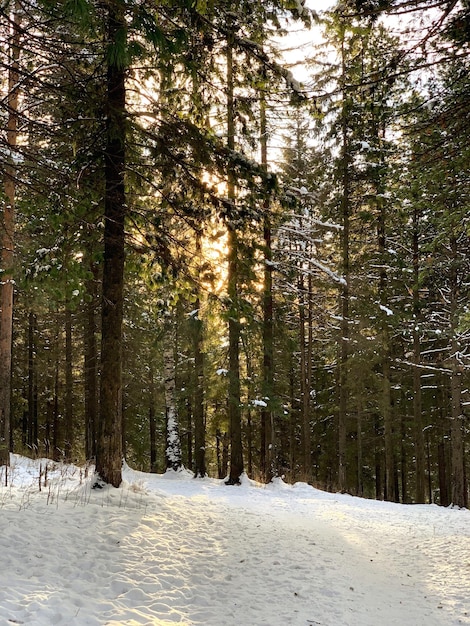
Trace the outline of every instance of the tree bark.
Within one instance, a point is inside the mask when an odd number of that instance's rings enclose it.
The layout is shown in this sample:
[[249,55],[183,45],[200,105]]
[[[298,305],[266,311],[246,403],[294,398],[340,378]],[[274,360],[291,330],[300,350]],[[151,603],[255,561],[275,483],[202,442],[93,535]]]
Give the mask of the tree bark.
[[351,210],[350,203],[350,145],[348,128],[347,95],[345,88],[346,74],[346,58],[344,28],[341,39],[342,79],[342,109],[341,118],[342,147],[341,180],[342,189],[341,204],[341,270],[344,281],[341,286],[340,297],[340,334],[338,346],[338,365],[339,369],[338,382],[339,392],[338,407],[338,488],[342,493],[348,490],[347,465],[348,391],[349,343],[349,310],[350,296],[349,291],[350,269],[350,214]]
[[418,211],[415,207],[413,214],[413,308],[414,312],[413,323],[413,362],[415,366],[413,372],[413,406],[416,480],[415,499],[416,503],[425,503],[425,446],[423,430],[422,405],[421,380],[421,375],[419,366],[421,362],[421,350],[419,324],[421,320],[420,307],[419,284],[419,275],[420,271],[419,260],[419,216]]
[[107,118],[105,159],[104,256],[102,292],[102,329],[101,362],[100,417],[96,464],[96,472],[103,481],[117,487],[122,483],[122,334],[123,304],[126,202],[124,182],[126,126],[125,51],[126,31],[125,4],[120,0],[110,0],[107,5],[108,19]]
[[73,374],[72,351],[72,313],[70,307],[70,303],[68,298],[66,298],[65,307],[65,400],[64,423],[64,460],[69,463],[72,459],[72,451],[74,443],[73,403]]
[[[206,461],[206,444],[205,440],[206,434],[205,414],[204,405],[204,350],[203,323],[200,310],[201,304],[199,296],[199,288],[197,288],[195,306],[196,312],[192,319],[193,331],[194,379],[194,406],[193,410],[194,424],[194,473],[195,477],[203,477],[207,474]],[[199,260],[201,256],[201,233],[199,229],[196,232],[196,255]]]
[[182,456],[178,414],[175,394],[176,384],[175,377],[176,373],[175,360],[175,334],[174,323],[172,319],[168,319],[166,325],[164,352],[164,384],[166,415],[166,466],[176,471],[182,467]]
[[156,426],[155,409],[155,381],[153,365],[150,362],[149,369],[149,427],[150,449],[150,473],[157,473],[158,469],[157,464]]
[[[229,318],[228,322],[229,344],[228,404],[228,411],[230,430],[230,473],[226,483],[230,485],[240,484],[240,478],[244,470],[242,438],[242,420],[240,402],[241,393],[240,386],[240,365],[239,361],[240,341],[240,330],[238,292],[239,271],[238,248],[238,235],[236,229],[236,223],[235,206],[236,198],[234,174],[231,167],[229,167],[228,176],[228,198],[233,207],[228,220],[228,278]],[[228,148],[232,153],[235,148],[235,120],[234,97],[233,60],[233,36],[231,32],[228,38],[226,55],[227,65],[227,142]]]
[[[387,313],[383,310],[381,314],[381,356],[382,380],[381,409],[384,428],[384,435],[385,457],[384,469],[385,473],[384,494],[385,499],[389,501],[398,501],[398,495],[396,487],[395,472],[395,439],[393,425],[393,418],[391,388],[391,373],[390,332],[387,324],[386,317]],[[380,208],[379,231],[379,253],[382,258],[385,250],[385,229],[384,212],[383,207]],[[386,276],[384,269],[381,273],[379,281],[379,296],[383,309],[385,309],[387,301]]]
[[[260,461],[261,469],[265,482],[269,483],[276,474],[275,460],[274,415],[273,411],[274,397],[274,353],[273,294],[272,235],[270,205],[269,199],[265,198],[263,205],[264,271],[263,290],[263,400],[267,405],[261,410],[261,457]],[[268,169],[267,150],[267,134],[266,101],[262,94],[260,106],[260,129],[261,163],[266,174]]]
[[97,291],[98,267],[92,258],[92,251],[87,249],[88,267],[90,275],[85,284],[85,290],[88,300],[85,304],[84,319],[84,397],[85,419],[85,454],[87,460],[95,458],[96,453],[96,432],[98,417],[98,354],[96,334],[97,333],[96,308],[98,297]]
[[195,467],[195,477],[203,477],[207,474],[205,448],[205,426],[204,403],[204,364],[203,341],[203,324],[200,318],[200,301],[198,297],[196,301],[197,314],[193,321],[194,327],[193,339],[194,369],[195,386],[194,391],[194,407],[193,411],[194,419],[194,437],[195,451],[194,455]]
[[36,361],[37,349],[36,341],[37,333],[37,322],[36,315],[30,311],[28,318],[28,433],[27,442],[28,446],[35,456],[38,451],[38,397],[37,374],[37,365]]
[[11,439],[11,386],[12,364],[13,310],[14,286],[13,269],[14,259],[15,225],[16,169],[14,155],[17,145],[18,111],[19,94],[18,81],[19,76],[20,32],[19,3],[16,2],[10,19],[8,85],[8,93],[7,97],[8,113],[6,140],[9,155],[4,174],[4,190],[5,194],[1,221],[0,252],[0,465],[8,465]]
[[[300,368],[301,418],[300,422],[301,438],[302,480],[308,482],[310,478],[311,468],[310,460],[311,456],[310,413],[309,377],[308,356],[308,347],[306,344],[306,321],[305,302],[306,298],[304,278],[301,273],[298,284],[299,298],[299,334]],[[299,271],[302,272],[302,267]]]
[[462,373],[463,367],[458,360],[461,350],[457,336],[458,328],[459,281],[458,276],[458,251],[456,238],[452,236],[451,241],[450,298],[450,328],[452,337],[451,342],[451,359],[452,363],[451,386],[451,479],[452,491],[451,498],[453,506],[466,507],[468,503],[465,482],[464,437],[464,417],[462,409]]

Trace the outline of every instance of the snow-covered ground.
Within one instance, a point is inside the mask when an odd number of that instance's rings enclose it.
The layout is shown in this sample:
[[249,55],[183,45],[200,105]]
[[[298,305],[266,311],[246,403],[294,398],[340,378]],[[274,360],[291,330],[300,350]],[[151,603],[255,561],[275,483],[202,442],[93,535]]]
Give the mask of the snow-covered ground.
[[392,626],[426,626],[470,624],[470,511],[431,506],[406,506],[320,492],[301,482],[291,487],[281,482],[266,487],[245,479],[240,487],[229,487],[214,479],[196,480],[187,472],[152,475],[125,469],[123,487],[92,490],[92,477],[79,468],[13,456],[8,486],[0,487],[0,625],[25,624],[36,626],[152,626],[191,625],[218,626]]

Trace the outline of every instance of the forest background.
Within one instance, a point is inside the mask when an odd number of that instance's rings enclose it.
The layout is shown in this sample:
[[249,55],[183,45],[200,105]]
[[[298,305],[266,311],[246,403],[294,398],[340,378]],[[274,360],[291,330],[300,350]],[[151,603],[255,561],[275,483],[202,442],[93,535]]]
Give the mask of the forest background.
[[[156,472],[187,466],[198,476],[215,475],[237,485],[244,471],[256,479],[303,480],[321,488],[394,501],[468,505],[469,303],[469,56],[470,10],[467,2],[345,1],[320,14],[297,1],[249,2],[96,0],[55,1],[2,0],[0,11],[1,169],[0,463],[8,464],[9,450],[67,460],[95,460],[99,479],[119,486],[123,456],[134,468]],[[320,43],[303,44],[309,76],[301,84],[280,53],[285,33],[290,46],[312,26],[323,33]]]

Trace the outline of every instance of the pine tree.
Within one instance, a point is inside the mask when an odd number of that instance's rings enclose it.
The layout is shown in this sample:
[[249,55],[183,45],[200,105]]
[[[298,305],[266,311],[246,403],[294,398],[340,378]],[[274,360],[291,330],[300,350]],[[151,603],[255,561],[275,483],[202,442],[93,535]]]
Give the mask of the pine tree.
[[12,349],[13,319],[14,267],[16,188],[16,171],[15,160],[19,157],[16,153],[18,130],[19,80],[20,33],[20,8],[17,1],[11,13],[6,13],[7,31],[6,44],[9,56],[8,63],[6,144],[6,163],[4,169],[4,195],[0,226],[0,369],[0,464],[8,465],[11,445],[11,416]]

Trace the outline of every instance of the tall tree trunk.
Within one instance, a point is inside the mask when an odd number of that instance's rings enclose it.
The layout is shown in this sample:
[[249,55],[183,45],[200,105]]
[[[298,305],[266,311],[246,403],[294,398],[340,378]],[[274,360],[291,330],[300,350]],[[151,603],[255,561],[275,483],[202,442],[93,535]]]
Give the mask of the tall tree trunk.
[[454,235],[450,241],[451,249],[450,292],[450,328],[452,337],[451,344],[451,367],[452,371],[450,385],[451,383],[451,472],[452,504],[461,507],[468,506],[465,484],[464,435],[464,422],[465,418],[462,409],[462,381],[463,367],[459,361],[459,355],[461,351],[457,336],[458,330],[458,307],[459,301],[458,256],[457,241]]
[[193,412],[194,416],[195,470],[195,477],[203,477],[207,474],[205,452],[206,448],[205,439],[205,423],[204,400],[204,364],[203,341],[203,323],[200,317],[200,303],[199,298],[196,301],[196,307],[198,310],[197,317],[194,321],[195,324],[193,338],[195,387],[194,394],[194,408]]
[[[240,401],[241,394],[240,385],[240,365],[239,361],[240,339],[239,300],[238,293],[239,271],[237,221],[235,210],[236,196],[234,174],[230,165],[228,173],[228,198],[232,205],[233,214],[228,217],[228,238],[227,242],[228,254],[228,296],[230,309],[228,322],[229,344],[228,404],[228,411],[230,430],[230,472],[226,484],[235,485],[240,483],[240,478],[244,470],[242,436],[242,421]],[[233,58],[233,35],[231,31],[228,38],[226,55],[227,65],[227,144],[229,151],[234,152],[235,148],[235,120],[234,97]]]
[[157,473],[158,469],[157,464],[156,426],[155,394],[155,379],[153,365],[151,361],[151,356],[149,356],[150,363],[149,366],[149,427],[150,449],[150,473]]
[[350,296],[349,292],[350,272],[350,188],[351,184],[350,177],[350,145],[348,128],[347,95],[345,90],[346,72],[346,58],[344,28],[341,40],[342,73],[343,91],[341,130],[342,135],[341,192],[341,223],[342,227],[341,236],[341,270],[343,279],[340,295],[340,335],[338,345],[338,365],[339,369],[338,382],[338,391],[339,395],[338,404],[338,489],[343,492],[348,490],[347,466],[347,444],[348,410],[349,327],[349,312]]
[[20,46],[20,32],[19,3],[16,2],[10,19],[9,48],[8,91],[7,99],[8,113],[6,140],[9,156],[4,175],[4,198],[2,215],[0,225],[0,405],[0,465],[8,465],[11,439],[11,389],[14,281],[13,274],[15,231],[15,210],[16,180],[15,152],[17,144],[18,110],[19,91],[18,86]]
[[58,329],[56,329],[55,337],[54,382],[53,394],[52,421],[53,426],[52,433],[52,460],[59,461],[62,456],[61,448],[62,440],[61,425],[59,411],[60,370],[59,363],[59,338],[60,334]]
[[301,418],[300,422],[301,434],[302,480],[308,482],[310,478],[311,470],[311,447],[310,424],[310,403],[309,386],[308,348],[306,342],[306,319],[305,302],[306,298],[304,276],[301,274],[298,285],[299,297],[299,340],[300,362],[300,372]]
[[[395,468],[395,454],[391,391],[391,374],[390,333],[386,319],[388,314],[387,299],[387,279],[385,269],[381,269],[379,280],[379,300],[382,306],[381,317],[381,334],[382,386],[381,409],[384,428],[385,462],[385,491],[384,496],[387,501],[397,501],[394,472]],[[380,259],[384,258],[386,243],[385,220],[385,211],[382,201],[379,207],[378,234],[378,248]]]
[[94,458],[96,454],[96,432],[98,412],[98,355],[96,335],[97,331],[96,316],[97,295],[98,267],[92,258],[92,250],[87,250],[89,277],[85,282],[85,291],[89,301],[85,301],[84,322],[84,398],[85,420],[85,454],[87,460]]
[[[261,410],[261,457],[260,461],[262,474],[266,483],[270,482],[277,473],[275,465],[274,414],[273,410],[274,398],[274,352],[273,347],[274,335],[273,312],[273,281],[271,212],[269,198],[265,198],[263,205],[264,271],[263,284],[263,400],[266,404]],[[260,104],[260,129],[261,163],[266,174],[268,169],[267,146],[267,132],[266,101],[262,93]]]
[[[193,328],[194,379],[194,407],[193,411],[194,421],[194,439],[195,449],[194,460],[195,464],[194,471],[195,477],[203,477],[207,474],[206,461],[206,456],[205,429],[206,431],[204,404],[204,366],[203,337],[203,323],[201,318],[199,293],[197,293],[195,307],[197,312],[192,320]],[[201,234],[198,229],[196,233],[196,253],[199,259],[201,252]]]
[[288,454],[290,474],[290,478],[292,483],[294,482],[297,474],[296,469],[297,460],[295,452],[296,450],[296,417],[297,413],[296,390],[295,372],[296,368],[294,364],[294,357],[293,350],[289,350],[289,402],[290,406],[288,430],[288,435],[287,439],[289,443]]
[[341,287],[340,300],[340,334],[338,352],[339,367],[338,386],[339,399],[338,404],[338,489],[343,492],[347,490],[347,433],[348,411],[348,396],[349,338],[349,219],[348,176],[346,172],[343,184],[342,215],[342,242],[341,247],[343,283]]
[[38,396],[37,373],[37,365],[36,361],[37,349],[36,339],[37,335],[37,322],[36,315],[30,311],[28,318],[28,432],[27,443],[33,453],[37,455],[38,449]]
[[415,207],[413,214],[413,309],[414,313],[413,320],[413,361],[414,365],[413,374],[413,406],[416,480],[415,503],[425,503],[425,446],[423,428],[421,381],[421,374],[420,370],[421,358],[420,332],[419,325],[421,320],[419,286],[419,277],[420,271],[419,260],[419,213]]
[[176,471],[182,467],[182,456],[180,435],[178,414],[175,393],[176,388],[175,343],[175,329],[173,320],[169,318],[166,324],[164,351],[164,383],[166,414],[166,466]]
[[108,12],[107,95],[107,121],[105,157],[104,256],[102,292],[102,326],[100,412],[96,464],[96,472],[103,481],[117,487],[122,483],[122,334],[123,304],[126,202],[124,181],[126,126],[125,122],[126,104],[125,78],[126,74],[126,41],[127,29],[124,3],[120,0],[109,0],[107,7]]
[[450,502],[448,486],[447,458],[446,445],[442,439],[438,444],[438,463],[439,485],[439,504],[445,507],[449,506]]
[[359,394],[358,401],[359,405],[358,408],[356,424],[357,424],[357,443],[356,447],[357,453],[357,483],[356,494],[362,497],[364,493],[364,486],[363,463],[363,439],[362,435],[363,407],[363,399],[361,394]]
[[70,301],[66,297],[65,308],[65,399],[64,422],[64,457],[66,462],[72,461],[72,451],[74,443],[73,403],[73,374],[72,351],[72,313],[70,307]]

